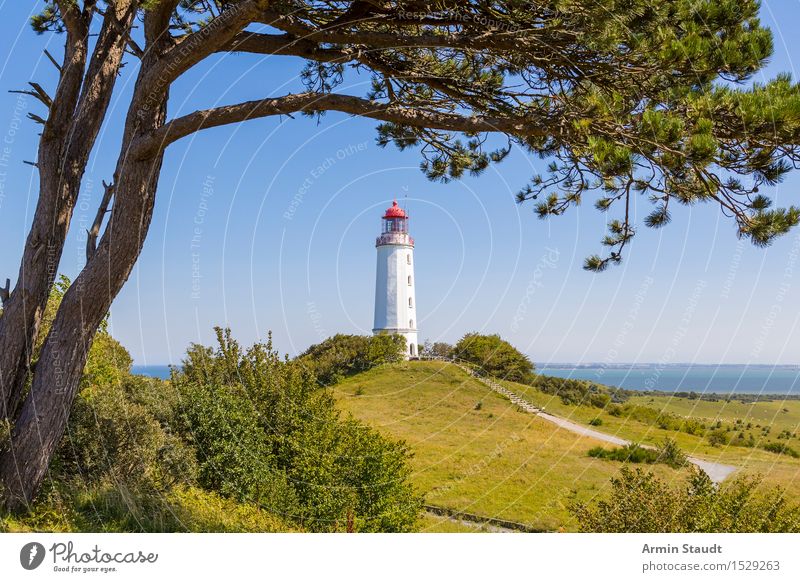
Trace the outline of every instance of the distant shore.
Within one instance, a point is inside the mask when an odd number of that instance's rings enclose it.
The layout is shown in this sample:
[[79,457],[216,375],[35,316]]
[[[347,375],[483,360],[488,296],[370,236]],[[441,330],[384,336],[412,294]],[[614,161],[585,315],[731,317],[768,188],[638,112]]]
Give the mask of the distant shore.
[[[762,399],[791,398],[800,398],[800,366],[793,365],[695,364],[598,364],[593,366],[589,364],[572,365],[559,363],[538,367],[537,372],[545,375],[591,381],[599,384],[647,393],[672,394],[686,395],[695,393],[707,399],[746,395],[757,396]],[[133,365],[132,372],[136,374],[166,379],[170,377],[170,365],[159,364],[155,365]]]
[[746,394],[781,397],[800,396],[800,367],[793,365],[762,365],[656,364],[575,365],[565,364],[550,364],[536,369],[539,373],[552,376],[584,380],[631,390],[649,392],[715,394],[720,396]]

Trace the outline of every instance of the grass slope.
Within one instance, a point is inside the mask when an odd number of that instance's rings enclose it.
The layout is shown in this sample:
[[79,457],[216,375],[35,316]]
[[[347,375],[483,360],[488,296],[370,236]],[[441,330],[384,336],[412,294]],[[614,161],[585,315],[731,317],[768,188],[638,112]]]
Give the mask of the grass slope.
[[[426,496],[426,503],[476,514],[521,522],[546,530],[575,529],[575,524],[568,512],[567,505],[574,494],[579,499],[591,498],[607,489],[610,477],[618,471],[620,463],[589,458],[588,449],[603,443],[567,431],[519,409],[453,365],[440,362],[409,362],[384,366],[351,377],[335,386],[334,391],[340,407],[388,435],[404,439],[415,452],[413,481]],[[471,531],[475,529],[437,517],[427,517],[419,526],[425,531]],[[655,472],[668,479],[680,478],[682,473],[663,466],[652,466]]]
[[[696,457],[740,467],[736,474],[762,475],[765,483],[779,485],[800,496],[800,460],[754,448],[735,446],[712,447],[706,438],[670,430],[666,430],[625,417],[615,417],[596,407],[563,404],[559,398],[525,385],[509,382],[502,382],[505,386],[547,411],[587,426],[595,418],[601,419],[602,425],[594,428],[603,432],[636,442],[654,444],[661,442],[666,437],[674,438],[686,453]],[[642,396],[630,398],[630,402],[662,411],[702,420],[710,424],[720,420],[724,427],[731,426],[737,419],[761,426],[772,425],[770,433],[773,437],[782,430],[797,431],[800,420],[800,400],[748,403],[719,401],[715,402],[667,396],[661,397]],[[800,449],[798,438],[793,438],[785,442],[791,447]],[[773,439],[760,438],[759,444]]]

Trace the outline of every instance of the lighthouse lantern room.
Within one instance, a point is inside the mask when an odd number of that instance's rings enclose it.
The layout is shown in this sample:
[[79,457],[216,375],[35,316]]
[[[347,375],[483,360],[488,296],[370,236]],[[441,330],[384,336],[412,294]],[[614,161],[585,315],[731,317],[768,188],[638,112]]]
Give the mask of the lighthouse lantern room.
[[375,307],[373,333],[396,333],[406,338],[406,357],[418,358],[419,350],[417,335],[417,324],[414,270],[414,241],[408,232],[408,216],[395,200],[391,207],[387,209],[382,219],[382,231],[376,241],[377,257]]

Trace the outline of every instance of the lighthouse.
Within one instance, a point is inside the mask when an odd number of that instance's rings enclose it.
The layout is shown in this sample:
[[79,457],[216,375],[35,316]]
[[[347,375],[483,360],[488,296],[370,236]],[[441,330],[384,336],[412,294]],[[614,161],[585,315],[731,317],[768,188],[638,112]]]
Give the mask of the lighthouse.
[[382,217],[382,231],[376,241],[377,257],[375,305],[373,333],[396,333],[406,338],[406,357],[417,357],[419,353],[417,334],[417,309],[415,295],[414,260],[413,254],[414,242],[408,231],[408,216],[395,200]]

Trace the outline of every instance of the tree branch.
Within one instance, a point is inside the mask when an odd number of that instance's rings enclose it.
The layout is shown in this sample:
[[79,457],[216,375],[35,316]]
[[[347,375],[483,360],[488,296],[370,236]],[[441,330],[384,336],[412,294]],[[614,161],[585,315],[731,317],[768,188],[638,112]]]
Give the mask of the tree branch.
[[52,105],[52,99],[46,91],[42,88],[40,84],[33,82],[29,82],[29,84],[34,90],[10,90],[8,93],[29,95],[35,98],[41,102],[49,109]]
[[0,287],[0,305],[4,305],[8,300],[10,296],[10,279],[7,277],[6,282],[4,287]]
[[245,0],[234,5],[200,29],[187,35],[160,57],[147,76],[145,81],[155,87],[164,90],[184,72],[218,50],[222,46],[229,42],[249,24],[254,21],[271,2],[267,0]]
[[43,52],[46,56],[59,72],[60,73],[63,71],[62,67],[52,55],[48,50],[44,49]]
[[117,78],[138,6],[136,0],[118,0],[108,6],[103,16],[103,22],[88,65],[70,129],[72,136],[68,148],[68,156],[74,159],[85,159],[89,154],[104,118]]
[[218,52],[243,52],[257,54],[295,56],[323,62],[331,62],[349,60],[351,56],[351,51],[345,50],[321,48],[318,43],[300,39],[288,34],[276,35],[246,32],[240,32],[231,40],[218,48]]
[[[486,50],[525,53],[527,59],[546,61],[550,55],[557,54],[571,42],[572,33],[566,33],[563,38],[555,38],[552,33],[548,35],[546,43],[532,35],[533,30],[528,28],[517,31],[506,31],[492,30],[481,27],[479,32],[472,30],[454,34],[445,29],[453,24],[446,22],[438,22],[431,25],[444,27],[441,33],[402,34],[364,30],[349,32],[337,26],[326,26],[322,28],[315,28],[290,16],[268,11],[264,11],[265,18],[259,21],[294,35],[307,41],[345,45],[362,45],[371,49],[434,48],[449,48],[470,51]],[[417,28],[420,23],[412,20],[390,22],[398,28],[406,25]],[[458,21],[458,25],[465,26],[465,21]]]
[[78,37],[88,35],[88,24],[77,3],[73,0],[55,0],[60,14],[68,33]]
[[88,49],[88,30],[86,21],[74,2],[66,0],[61,0],[57,3],[67,30],[63,61],[59,69],[59,82],[54,95],[48,118],[42,133],[43,140],[47,141],[51,138],[57,139],[63,136],[70,126],[74,110],[81,90]]
[[507,117],[469,116],[424,109],[420,107],[404,107],[381,103],[354,96],[324,93],[303,93],[248,102],[199,111],[174,119],[146,137],[139,138],[132,146],[131,155],[140,159],[154,155],[179,139],[203,129],[240,122],[251,119],[302,112],[337,111],[407,126],[469,133],[500,132],[516,136],[541,136],[547,133],[541,126],[528,119]]
[[103,180],[104,194],[91,227],[87,232],[86,254],[87,262],[93,257],[96,251],[96,242],[100,232],[105,215],[108,211],[108,208],[114,193],[114,184],[108,184]]

